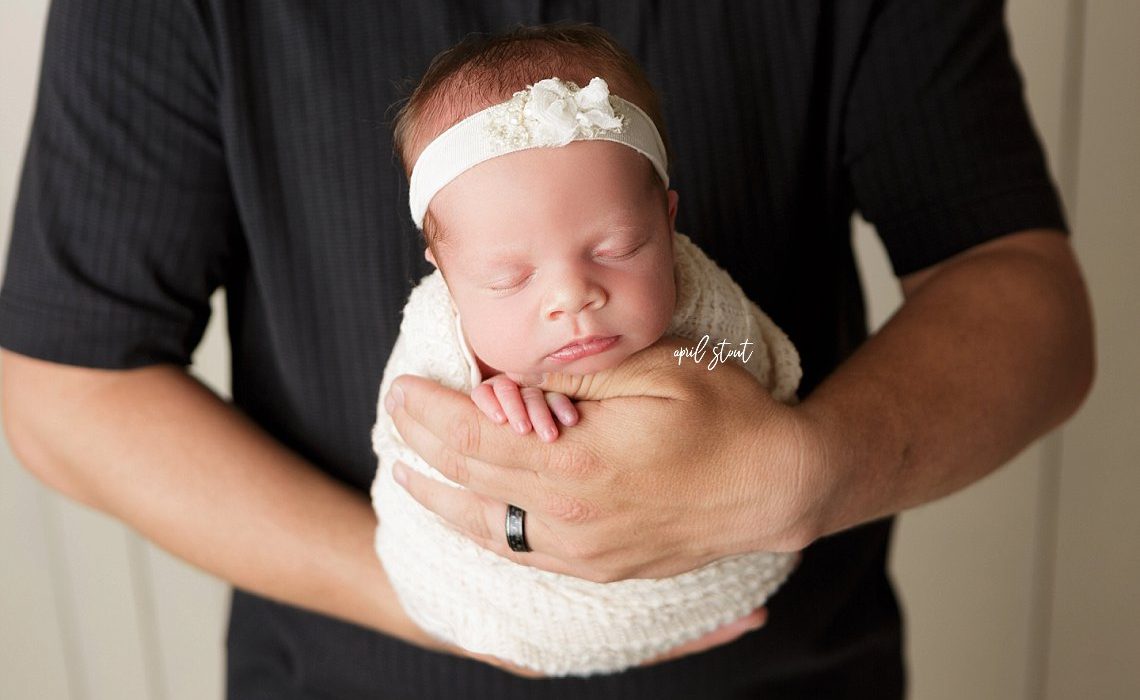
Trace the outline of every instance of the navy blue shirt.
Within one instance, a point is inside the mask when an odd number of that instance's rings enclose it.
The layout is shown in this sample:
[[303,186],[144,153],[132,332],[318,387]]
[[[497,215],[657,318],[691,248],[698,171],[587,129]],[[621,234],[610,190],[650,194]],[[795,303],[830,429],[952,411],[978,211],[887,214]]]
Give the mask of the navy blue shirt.
[[[369,440],[379,382],[409,289],[429,269],[406,209],[407,184],[392,152],[389,108],[423,72],[432,56],[471,31],[566,19],[594,22],[608,30],[637,57],[660,93],[673,150],[672,181],[681,196],[677,226],[719,263],[792,339],[802,356],[804,397],[867,337],[849,224],[855,210],[876,226],[898,276],[922,269],[983,241],[1031,227],[1068,228],[1025,105],[999,2],[914,0],[770,0],[766,2],[439,1],[55,0],[49,13],[38,99],[21,179],[0,306],[0,346],[42,359],[91,367],[128,368],[157,363],[187,365],[208,321],[210,294],[221,285],[227,292],[234,403],[273,435],[329,474],[366,494],[376,466]],[[424,650],[376,632],[234,590],[227,641],[229,698],[901,698],[905,688],[900,615],[886,570],[891,518],[818,540],[771,603],[767,627],[714,650],[646,668],[589,679],[524,680],[479,662]]]

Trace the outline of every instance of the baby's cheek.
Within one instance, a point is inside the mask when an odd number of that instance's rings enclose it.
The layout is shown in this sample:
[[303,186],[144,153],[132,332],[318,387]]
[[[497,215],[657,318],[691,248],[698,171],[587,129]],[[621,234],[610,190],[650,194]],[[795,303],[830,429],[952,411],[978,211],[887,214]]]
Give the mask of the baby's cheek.
[[474,354],[485,364],[500,372],[530,373],[532,369],[528,364],[535,352],[527,347],[528,340],[525,334],[519,334],[515,329],[487,326],[468,335],[468,341]]
[[644,305],[640,313],[641,328],[645,346],[653,344],[667,331],[672,322],[675,300],[671,291],[663,292],[659,290],[657,294],[647,296],[644,300]]
[[671,322],[676,300],[676,285],[671,258],[663,251],[652,261],[653,263],[637,281],[635,294],[637,311],[641,319],[645,333],[655,340],[663,334]]

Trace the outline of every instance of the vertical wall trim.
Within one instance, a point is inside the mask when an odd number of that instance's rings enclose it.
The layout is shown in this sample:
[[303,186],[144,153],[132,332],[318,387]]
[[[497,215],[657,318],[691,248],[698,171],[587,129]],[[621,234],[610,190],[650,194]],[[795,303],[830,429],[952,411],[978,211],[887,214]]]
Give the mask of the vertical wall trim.
[[1062,90],[1060,152],[1058,158],[1058,178],[1070,227],[1075,226],[1079,157],[1079,140],[1083,93],[1083,74],[1085,35],[1085,0],[1069,0],[1067,7],[1067,29]]
[[1038,523],[1035,540],[1033,586],[1030,592],[1031,597],[1026,675],[1026,700],[1041,700],[1047,697],[1048,677],[1048,657],[1051,644],[1052,610],[1056,560],[1062,443],[1062,430],[1058,429],[1042,440],[1040,474],[1038,492]]
[[87,700],[89,696],[84,660],[78,640],[79,631],[76,622],[75,611],[68,585],[71,575],[64,552],[58,510],[56,506],[58,496],[52,495],[42,484],[36,483],[34,487],[39,508],[41,524],[48,550],[49,574],[56,610],[69,698],[73,700]]
[[[1036,533],[1029,641],[1026,674],[1026,700],[1037,700],[1047,697],[1049,682],[1049,658],[1052,629],[1052,605],[1055,585],[1064,429],[1060,427],[1042,441],[1038,502],[1039,523]],[[1060,151],[1056,163],[1056,174],[1070,229],[1075,229],[1083,64],[1085,40],[1085,0],[1069,0],[1066,9],[1066,30],[1061,95]]]
[[154,700],[165,700],[167,695],[165,673],[160,646],[153,582],[144,545],[140,537],[132,530],[126,528],[126,546],[137,614],[138,630],[148,696]]

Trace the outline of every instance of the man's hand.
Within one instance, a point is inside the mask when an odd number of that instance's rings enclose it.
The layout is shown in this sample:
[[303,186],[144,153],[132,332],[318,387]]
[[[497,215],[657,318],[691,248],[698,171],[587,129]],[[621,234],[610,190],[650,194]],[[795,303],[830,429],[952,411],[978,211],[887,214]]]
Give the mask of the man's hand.
[[[540,386],[578,399],[580,422],[554,444],[518,435],[486,418],[464,395],[417,376],[400,376],[385,400],[400,435],[432,467],[467,490],[454,488],[397,465],[396,474],[413,497],[480,545],[520,563],[597,582],[674,576],[729,555],[755,551],[797,551],[813,539],[814,521],[830,491],[822,474],[819,442],[810,424],[800,419],[795,410],[776,401],[739,365],[726,363],[711,371],[695,363],[678,364],[673,352],[688,341],[668,338],[628,358],[620,367],[588,376],[551,375]],[[508,548],[503,527],[507,502],[526,510],[525,531],[532,552],[518,553]]]

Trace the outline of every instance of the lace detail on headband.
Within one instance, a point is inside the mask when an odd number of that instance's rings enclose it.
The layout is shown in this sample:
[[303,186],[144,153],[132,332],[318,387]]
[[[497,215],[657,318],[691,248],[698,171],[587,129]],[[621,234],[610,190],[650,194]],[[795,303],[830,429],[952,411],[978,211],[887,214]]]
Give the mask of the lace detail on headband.
[[614,111],[606,81],[595,76],[585,88],[580,88],[577,84],[554,77],[539,81],[525,90],[515,92],[510,100],[490,108],[486,132],[487,138],[496,151],[537,146],[563,146],[578,138],[592,139],[607,134],[621,134],[624,127],[623,117]]

